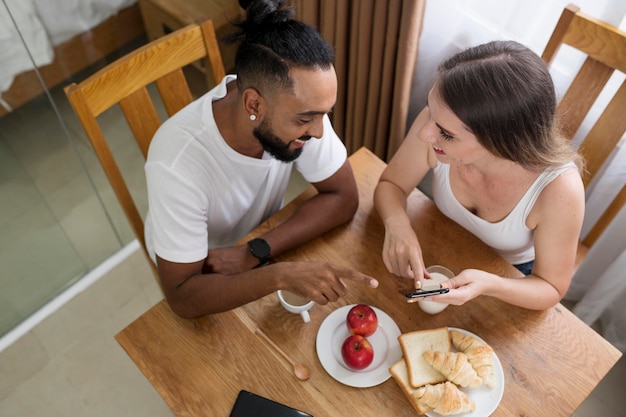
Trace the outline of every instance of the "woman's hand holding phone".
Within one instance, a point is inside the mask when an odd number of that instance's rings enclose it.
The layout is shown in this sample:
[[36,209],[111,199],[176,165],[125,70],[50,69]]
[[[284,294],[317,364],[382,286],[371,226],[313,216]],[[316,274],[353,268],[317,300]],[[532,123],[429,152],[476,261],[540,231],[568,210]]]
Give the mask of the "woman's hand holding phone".
[[436,288],[434,289],[415,289],[401,290],[400,292],[408,299],[413,299],[442,294],[448,293],[450,288]]

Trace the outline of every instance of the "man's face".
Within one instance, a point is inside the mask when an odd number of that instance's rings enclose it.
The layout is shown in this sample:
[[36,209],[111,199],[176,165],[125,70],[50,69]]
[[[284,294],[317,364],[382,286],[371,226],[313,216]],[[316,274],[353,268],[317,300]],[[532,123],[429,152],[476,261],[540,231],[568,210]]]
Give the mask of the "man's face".
[[266,97],[269,110],[261,122],[253,131],[254,136],[259,140],[264,150],[280,160],[288,162],[294,160],[301,154],[304,144],[312,137],[321,138],[323,134],[323,117],[330,112],[336,101],[337,89],[336,75],[334,69],[322,70],[299,69],[291,69],[290,75],[294,84],[293,91],[274,94]]
[[292,147],[292,141],[286,143],[273,133],[271,122],[268,118],[265,118],[258,127],[256,127],[253,131],[254,136],[259,140],[264,150],[280,161],[286,162],[290,162],[296,159],[301,154],[304,143],[312,137],[305,134],[296,140],[303,146]]

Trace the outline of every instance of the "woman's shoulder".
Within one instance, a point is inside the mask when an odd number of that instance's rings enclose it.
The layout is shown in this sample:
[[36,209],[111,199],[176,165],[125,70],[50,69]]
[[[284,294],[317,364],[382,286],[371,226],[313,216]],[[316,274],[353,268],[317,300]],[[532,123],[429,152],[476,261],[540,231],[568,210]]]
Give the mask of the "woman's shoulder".
[[584,200],[584,185],[579,171],[576,165],[572,162],[550,169],[554,177],[545,187],[541,194],[545,194],[548,198],[553,197],[558,197],[560,193],[563,197],[569,195],[581,198]]
[[529,217],[534,217],[538,223],[544,219],[554,219],[559,217],[568,217],[563,214],[580,215],[584,214],[585,196],[585,191],[583,182],[579,172],[575,164],[567,164],[552,181],[547,184],[540,193]]

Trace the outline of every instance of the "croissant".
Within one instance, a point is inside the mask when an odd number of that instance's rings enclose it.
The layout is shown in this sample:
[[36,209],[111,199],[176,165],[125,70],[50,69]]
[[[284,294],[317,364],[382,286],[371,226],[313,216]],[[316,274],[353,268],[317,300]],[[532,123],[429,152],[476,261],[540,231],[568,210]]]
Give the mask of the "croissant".
[[450,381],[460,386],[472,388],[482,385],[482,379],[478,376],[476,372],[469,363],[465,354],[461,352],[452,352],[426,351],[423,354],[424,360],[443,375]]
[[493,368],[494,360],[492,348],[471,335],[465,335],[451,329],[450,333],[453,345],[457,350],[463,352],[467,357],[468,361],[482,379],[484,384],[491,388],[495,387],[495,376]]
[[447,415],[465,413],[474,411],[476,407],[475,403],[463,392],[458,389],[458,387],[449,381],[433,385],[428,384],[416,390],[415,394],[415,398],[423,405],[425,409],[430,409],[442,415]]

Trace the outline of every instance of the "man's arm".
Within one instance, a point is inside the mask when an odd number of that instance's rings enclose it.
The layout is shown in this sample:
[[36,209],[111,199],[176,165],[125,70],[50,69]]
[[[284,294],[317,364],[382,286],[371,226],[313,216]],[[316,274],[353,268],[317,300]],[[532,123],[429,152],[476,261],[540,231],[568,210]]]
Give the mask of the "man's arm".
[[301,245],[352,219],[358,207],[358,190],[350,164],[347,159],[339,170],[329,178],[321,182],[313,184],[318,193],[300,206],[293,215],[282,224],[260,237],[270,242],[271,250],[271,256],[275,256]]
[[183,318],[192,318],[233,309],[281,289],[300,295],[321,305],[336,301],[340,297],[345,295],[347,291],[345,281],[349,280],[374,288],[379,285],[376,279],[349,268],[342,267],[325,262],[281,262],[231,275],[214,273],[206,274],[199,273],[202,263],[186,264],[178,264],[165,261],[157,257],[157,262],[163,290],[168,303],[174,312]]
[[[327,263],[299,262],[279,263],[255,269],[258,260],[252,256],[247,245],[241,245],[236,247],[211,249],[206,260],[185,264],[169,262],[157,257],[157,263],[163,291],[172,309],[182,317],[194,317],[228,310],[258,299],[279,289],[285,289],[322,304],[335,300],[346,294],[343,279],[355,280],[373,287],[378,286],[375,279],[350,269],[342,268]],[[304,243],[351,219],[358,206],[358,192],[350,164],[347,160],[336,173],[327,180],[314,184],[319,193],[303,203],[289,219],[261,237],[270,243],[272,257]]]

